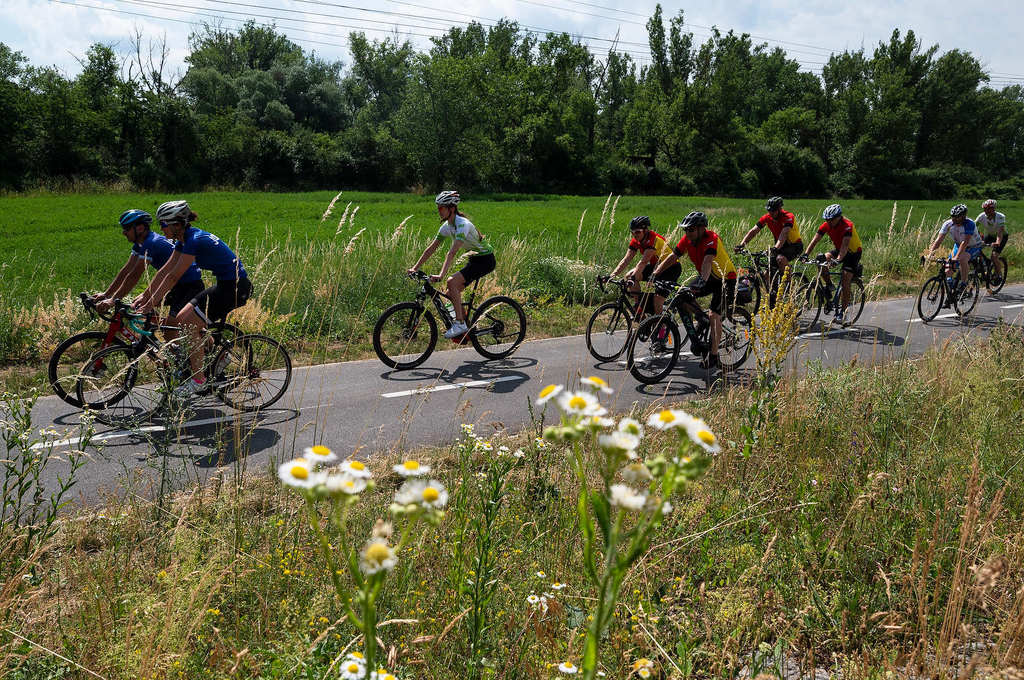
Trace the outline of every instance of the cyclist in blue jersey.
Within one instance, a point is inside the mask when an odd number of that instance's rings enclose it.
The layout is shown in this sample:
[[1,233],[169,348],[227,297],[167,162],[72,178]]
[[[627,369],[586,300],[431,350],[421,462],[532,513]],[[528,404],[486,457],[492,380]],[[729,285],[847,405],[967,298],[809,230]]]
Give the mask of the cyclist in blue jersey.
[[[167,262],[173,252],[174,244],[168,239],[151,230],[152,216],[147,212],[136,209],[124,211],[118,221],[124,237],[133,244],[127,261],[104,292],[91,296],[99,311],[105,311],[112,307],[115,301],[132,291],[142,276],[147,263],[158,270]],[[204,289],[200,269],[193,263],[170,290],[163,301],[169,306],[170,316],[175,317],[189,301]]]
[[958,263],[961,275],[960,288],[966,287],[969,273],[968,263],[982,252],[983,240],[978,232],[975,222],[967,217],[967,206],[963,204],[957,204],[950,209],[950,219],[944,222],[939,231],[927,254],[928,259],[948,235],[954,242],[954,247],[949,256],[947,267],[947,276],[950,281],[953,274],[954,263]]
[[135,309],[147,310],[194,265],[211,272],[216,279],[216,283],[200,292],[189,301],[175,317],[176,322],[187,331],[193,350],[189,356],[193,377],[175,390],[176,395],[184,398],[205,391],[206,387],[202,367],[205,349],[200,340],[202,331],[212,323],[223,320],[230,311],[245,304],[251,295],[252,286],[242,262],[230,248],[216,236],[190,225],[198,218],[185,200],[164,202],[159,206],[156,217],[165,235],[175,243],[174,252],[144,292],[133,301]]

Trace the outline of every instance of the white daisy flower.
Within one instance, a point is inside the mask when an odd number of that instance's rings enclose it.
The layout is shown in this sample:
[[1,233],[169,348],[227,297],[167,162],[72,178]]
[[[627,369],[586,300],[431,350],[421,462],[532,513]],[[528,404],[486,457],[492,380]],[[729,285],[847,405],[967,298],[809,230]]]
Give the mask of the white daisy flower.
[[709,453],[714,454],[720,452],[721,448],[715,435],[710,430],[709,426],[702,419],[696,418],[692,418],[686,424],[687,433],[692,441]]
[[461,430],[464,435],[472,436],[473,434],[474,426],[471,424],[461,424]]
[[333,473],[325,476],[323,483],[328,492],[332,495],[346,494],[347,495],[354,495],[362,492],[367,486],[367,480],[363,478],[357,478],[345,473]]
[[561,673],[571,675],[577,674],[579,670],[575,665],[567,661],[559,664],[558,668]]
[[598,440],[599,447],[608,454],[619,455],[623,455],[632,458],[636,457],[635,450],[639,445],[640,439],[635,435],[620,431],[616,431],[611,433],[599,435]]
[[634,435],[638,437],[643,437],[644,431],[642,425],[636,420],[632,418],[623,418],[618,425],[618,430],[624,432]]
[[642,668],[653,668],[654,664],[650,659],[644,658],[640,658],[634,662],[632,666],[634,670],[638,670]]
[[487,452],[491,452],[493,449],[493,445],[489,441],[481,440],[477,440],[475,447],[477,451]]
[[372,477],[372,473],[364,463],[358,460],[352,459],[347,459],[338,466],[339,470],[356,478],[368,478]]
[[365,545],[360,554],[359,570],[368,576],[382,571],[390,571],[395,566],[397,559],[393,550],[383,538],[372,538]]
[[610,428],[616,424],[612,419],[602,416],[595,415],[588,418],[582,423],[583,426],[594,431]]
[[393,470],[400,475],[404,477],[416,477],[430,474],[431,466],[422,464],[415,460],[407,460],[402,463],[393,466]]
[[535,402],[536,405],[541,406],[545,404],[564,390],[564,386],[552,384],[543,388],[540,392],[538,397]]
[[396,491],[394,502],[399,505],[406,506],[414,504],[437,509],[443,508],[446,504],[448,499],[448,493],[442,483],[437,480],[426,481],[414,479],[406,482]]
[[498,449],[498,453],[501,454],[508,454],[510,451],[509,447],[504,445],[500,445]]
[[654,478],[646,465],[639,463],[633,463],[622,469],[621,473],[624,480],[631,484],[642,484],[650,481]]
[[673,506],[669,501],[665,501],[662,505],[661,510],[663,516],[669,515],[673,510]]
[[312,488],[323,482],[323,475],[315,470],[313,464],[309,461],[300,457],[281,464],[278,468],[278,475],[282,482],[290,487],[299,488]]
[[636,671],[638,677],[642,678],[647,679],[652,677],[652,671],[647,667],[642,667]]
[[511,455],[516,458],[523,458],[525,455],[525,451],[524,453],[523,449],[519,448]]
[[333,462],[339,457],[328,447],[321,445],[316,446],[305,448],[303,456],[305,459],[319,465],[322,465]]
[[638,511],[643,509],[647,498],[646,494],[636,492],[632,487],[624,484],[615,484],[610,486],[611,503],[624,509]]
[[606,394],[611,394],[613,391],[607,382],[601,378],[596,376],[581,378],[581,385],[588,387]]
[[548,446],[547,442],[541,437],[537,437],[535,440],[535,444],[536,448],[540,449],[544,449]]
[[554,591],[559,591],[565,588],[566,584],[558,582],[553,582],[550,587]]
[[340,676],[341,680],[363,680],[365,677],[365,668],[362,663],[354,659],[349,658],[342,662],[340,669]]
[[530,594],[526,599],[528,604],[535,607],[539,606],[540,602],[540,598],[534,594]]
[[588,392],[579,392],[563,391],[558,397],[558,403],[563,412],[572,415],[595,416],[602,416],[606,414],[607,410],[601,407],[596,397]]
[[686,427],[693,418],[684,411],[676,409],[665,409],[659,412],[653,413],[648,419],[648,425],[660,430],[665,430],[677,427]]
[[536,576],[541,579],[546,579],[547,577],[547,573],[542,570],[536,572]]

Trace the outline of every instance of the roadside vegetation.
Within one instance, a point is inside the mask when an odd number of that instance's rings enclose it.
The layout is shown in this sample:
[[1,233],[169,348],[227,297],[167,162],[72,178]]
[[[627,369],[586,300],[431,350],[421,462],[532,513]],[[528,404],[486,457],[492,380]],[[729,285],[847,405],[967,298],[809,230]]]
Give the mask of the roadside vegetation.
[[[376,663],[398,677],[550,678],[586,666],[588,653],[606,677],[717,678],[823,670],[845,677],[1016,678],[1024,667],[1024,537],[1019,519],[1024,508],[1024,338],[1018,327],[998,325],[987,339],[952,339],[920,358],[758,379],[755,390],[736,387],[684,405],[709,431],[693,441],[680,429],[658,429],[670,420],[662,403],[649,412],[614,413],[614,422],[595,421],[593,435],[571,414],[600,402],[614,411],[629,406],[597,385],[583,402],[531,404],[532,425],[516,437],[473,422],[448,447],[376,455],[363,465],[348,442],[319,441],[311,430],[273,449],[266,470],[246,469],[246,427],[240,421],[220,434],[237,452],[208,482],[171,495],[156,489],[121,488],[97,508],[73,510],[39,534],[5,520],[0,530],[0,676],[12,679],[54,677],[155,678],[343,678],[367,644],[345,598],[362,618],[370,590],[376,626]],[[610,499],[614,531],[638,531],[654,506],[661,516],[616,590],[598,590],[588,573],[614,542],[599,524]],[[349,502],[339,484],[293,492],[302,472],[277,467],[316,443],[343,459],[337,479],[360,480]],[[671,507],[642,503],[612,482],[663,494],[664,461],[684,462],[708,458],[669,499]],[[194,469],[187,447],[170,431],[154,438],[154,463],[165,477]],[[9,460],[31,457],[36,436],[23,420],[6,417],[0,425]],[[621,460],[610,481],[604,471],[614,447],[635,453],[655,480]],[[630,414],[643,425],[642,438],[600,440]],[[417,461],[434,491],[408,491],[410,460]],[[605,604],[610,615],[603,630],[591,617]],[[354,574],[386,571],[361,586]],[[433,523],[417,522],[426,500]],[[365,542],[384,539],[391,554]],[[20,413],[9,395],[3,412]]]
[[[382,309],[413,294],[414,288],[403,275],[435,233],[438,223],[432,195],[353,193],[280,194],[212,192],[186,196],[200,217],[197,225],[220,235],[242,256],[257,289],[249,304],[230,315],[232,322],[282,339],[301,363],[371,357],[370,334]],[[763,200],[696,197],[577,197],[521,195],[466,196],[465,210],[498,249],[498,271],[483,280],[480,294],[509,293],[527,306],[529,338],[579,334],[600,295],[593,277],[609,271],[625,251],[627,221],[636,214],[650,214],[655,230],[671,239],[681,236],[675,225],[691,209],[704,209],[727,245],[736,243],[763,212]],[[0,268],[0,374],[8,388],[42,385],[45,361],[60,340],[92,324],[75,297],[79,291],[102,290],[123,263],[130,249],[116,227],[116,215],[131,206],[153,211],[166,194],[83,194],[8,196],[0,223],[6,257]],[[917,260],[950,208],[946,201],[891,201],[844,201],[844,212],[854,221],[865,244],[865,277],[871,298],[915,292],[931,269],[922,269]],[[827,200],[787,200],[808,242]],[[1021,279],[1020,245],[1014,236],[1007,247],[1011,281]],[[1021,209],[1018,202],[1002,202],[999,207],[1012,216]],[[442,256],[436,254],[425,270],[439,271]],[[769,244],[766,230],[752,245],[761,249]],[[148,269],[140,288],[153,273]]]

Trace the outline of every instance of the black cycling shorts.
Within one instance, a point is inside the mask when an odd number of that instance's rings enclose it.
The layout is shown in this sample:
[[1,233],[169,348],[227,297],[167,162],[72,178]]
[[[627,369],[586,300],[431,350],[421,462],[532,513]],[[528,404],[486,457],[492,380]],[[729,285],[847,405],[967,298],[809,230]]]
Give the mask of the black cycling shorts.
[[717,277],[713,276],[699,288],[690,288],[695,298],[700,298],[708,295],[712,296],[708,309],[716,312],[721,315],[725,315],[725,308],[724,303],[726,299],[733,301],[735,300],[736,279],[726,279],[723,286],[723,280]]
[[470,256],[467,263],[458,273],[462,275],[467,286],[471,283],[494,271],[496,267],[496,258],[492,252],[487,254]]
[[1008,238],[1008,233],[1004,232],[1000,238],[995,235],[986,235],[984,238],[984,244],[994,244],[992,250],[995,253],[1001,253],[1007,242]]
[[171,317],[176,317],[183,307],[191,302],[195,297],[203,292],[205,283],[201,280],[186,282],[178,282],[168,293],[165,297],[164,302],[169,308],[169,313]]
[[771,248],[770,253],[773,259],[775,256],[780,255],[784,256],[787,260],[792,261],[796,259],[802,254],[804,250],[802,240],[792,243],[786,242],[781,249]]
[[203,290],[190,301],[196,312],[207,325],[224,320],[230,311],[246,304],[252,292],[252,284],[248,278],[242,278],[237,280],[218,280],[216,284]]
[[[681,263],[677,262],[654,278],[658,281],[666,281],[677,282],[682,272]],[[641,273],[641,280],[645,281],[649,280],[654,269],[657,263],[647,264]]]
[[[842,271],[848,271],[858,277],[862,276],[863,269],[861,264],[862,250],[855,252],[848,250],[847,254],[841,261],[841,267]],[[834,258],[838,256],[838,250],[834,249],[830,252]]]

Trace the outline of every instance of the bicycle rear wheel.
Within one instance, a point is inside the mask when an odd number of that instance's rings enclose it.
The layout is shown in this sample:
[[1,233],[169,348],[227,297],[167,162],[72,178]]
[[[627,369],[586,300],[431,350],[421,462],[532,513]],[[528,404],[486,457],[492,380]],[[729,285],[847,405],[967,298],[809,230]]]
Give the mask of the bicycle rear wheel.
[[[48,365],[48,382],[57,396],[73,407],[82,408],[84,404],[78,399],[76,386],[84,366],[86,371],[97,371],[100,367],[86,364],[87,359],[102,348],[108,333],[100,331],[87,331],[71,336],[58,345],[51,356]],[[126,346],[122,340],[115,338],[109,346]]]
[[609,302],[598,307],[589,320],[586,331],[586,344],[591,354],[600,361],[612,361],[622,354],[628,343],[632,326],[632,318],[628,311],[616,302]]
[[373,344],[376,354],[386,366],[396,369],[410,369],[420,365],[430,356],[437,342],[438,329],[433,316],[420,304],[413,302],[401,302],[384,311],[376,323],[373,332]]
[[[989,266],[988,292],[992,295],[999,293],[1006,283],[1007,266],[1007,262],[1005,258],[998,254],[993,254],[992,261]],[[994,264],[997,259],[1001,265],[1002,274],[997,274],[995,268]]]
[[81,369],[81,378],[75,383],[76,397],[84,404],[88,404],[100,422],[119,427],[133,427],[149,420],[163,405],[170,390],[162,364],[152,352],[146,351],[136,357],[134,348],[122,345],[108,347],[97,352],[88,358]]
[[511,355],[526,337],[526,315],[517,301],[505,296],[495,296],[484,301],[474,315],[470,328],[470,340],[477,352],[488,359],[499,359]]
[[944,302],[946,290],[946,285],[944,279],[938,275],[927,280],[923,285],[917,301],[917,308],[919,316],[926,323],[934,319],[942,308]]
[[227,404],[241,411],[252,411],[268,407],[280,399],[290,384],[292,369],[290,357],[284,347],[277,341],[267,336],[255,334],[245,334],[235,338],[222,347],[213,365],[216,373],[213,379],[213,387],[218,397]]
[[953,307],[960,316],[965,316],[971,312],[975,306],[980,296],[980,283],[978,275],[973,272],[969,274],[966,287],[953,297]]
[[667,315],[651,316],[639,324],[629,343],[627,353],[627,366],[631,374],[640,382],[646,384],[654,384],[667,377],[677,363],[681,345],[679,328]]
[[862,314],[865,304],[866,297],[863,281],[859,278],[854,278],[850,284],[850,296],[849,305],[847,306],[843,326],[851,326],[855,324]]
[[719,359],[723,367],[727,369],[733,369],[742,365],[749,356],[753,336],[751,315],[746,309],[739,307],[722,319],[722,332],[719,345]]

